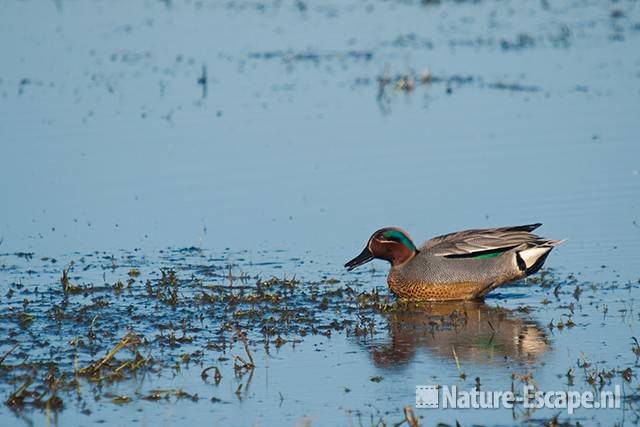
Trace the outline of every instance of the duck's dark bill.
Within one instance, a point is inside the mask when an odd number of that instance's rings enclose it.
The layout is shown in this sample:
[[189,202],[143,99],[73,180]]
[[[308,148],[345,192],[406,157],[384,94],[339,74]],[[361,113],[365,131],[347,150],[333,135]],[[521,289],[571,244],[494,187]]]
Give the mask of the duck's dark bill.
[[366,248],[356,257],[345,264],[345,267],[350,271],[357,267],[366,263],[370,261],[374,258],[373,254],[369,251],[368,247],[364,247]]

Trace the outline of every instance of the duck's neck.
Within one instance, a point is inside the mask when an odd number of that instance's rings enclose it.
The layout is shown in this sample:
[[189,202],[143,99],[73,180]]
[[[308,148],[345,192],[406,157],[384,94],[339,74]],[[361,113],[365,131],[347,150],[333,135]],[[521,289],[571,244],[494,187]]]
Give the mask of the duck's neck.
[[378,258],[386,260],[390,262],[392,267],[396,267],[404,264],[412,259],[418,253],[412,243],[410,247],[402,243],[393,241],[383,241],[381,242],[375,242],[373,246],[370,249],[373,254]]
[[402,265],[408,262],[416,256],[417,252],[416,250],[412,250],[406,247],[407,246],[402,246],[402,250],[394,252],[392,259],[389,260],[392,267],[397,267]]

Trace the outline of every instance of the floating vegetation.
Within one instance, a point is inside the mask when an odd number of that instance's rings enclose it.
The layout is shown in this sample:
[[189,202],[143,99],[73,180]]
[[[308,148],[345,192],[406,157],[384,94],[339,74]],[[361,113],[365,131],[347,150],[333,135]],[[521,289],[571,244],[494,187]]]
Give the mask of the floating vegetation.
[[[285,345],[295,346],[308,336],[330,337],[337,332],[359,339],[371,339],[384,319],[377,317],[377,313],[389,313],[413,305],[405,302],[392,303],[388,295],[374,291],[361,291],[332,277],[316,282],[304,282],[292,277],[272,277],[265,279],[242,272],[235,268],[212,269],[209,265],[187,264],[174,260],[171,268],[144,269],[110,255],[101,256],[102,263],[89,254],[67,264],[59,273],[59,284],[43,284],[32,274],[33,286],[11,286],[5,297],[3,320],[9,327],[15,323],[8,341],[9,347],[1,356],[3,390],[14,384],[4,402],[13,409],[28,406],[36,408],[63,409],[65,394],[88,386],[114,404],[123,405],[136,400],[158,401],[170,397],[196,399],[194,395],[181,391],[156,390],[124,394],[109,391],[109,384],[130,380],[147,373],[176,372],[189,365],[217,361],[201,368],[201,379],[217,387],[230,371],[237,382],[235,394],[241,399],[249,387],[256,364],[252,347],[262,346],[266,352],[277,351]],[[59,330],[67,343],[66,348],[54,347],[47,341],[49,330]],[[181,258],[199,256],[198,252],[177,251]],[[104,282],[106,270],[114,277],[112,284]],[[371,382],[380,382],[383,376],[373,376]],[[11,359],[18,350],[22,356],[18,359]],[[20,300],[21,310],[16,310],[14,306]]]
[[275,51],[255,52],[249,53],[249,58],[254,59],[258,59],[269,60],[276,59],[284,61],[285,63],[308,62],[318,63],[324,60],[360,60],[369,61],[374,57],[373,52],[364,50],[352,50],[332,52],[321,52],[310,50],[300,52],[290,51]]
[[[394,299],[385,288],[329,276],[315,282],[284,275],[263,278],[228,261],[210,259],[200,250],[172,250],[156,263],[142,263],[129,256],[87,254],[70,261],[57,270],[47,256],[41,267],[33,266],[35,258],[14,257],[30,263],[29,272],[7,286],[1,317],[9,331],[0,354],[0,380],[6,406],[17,412],[30,408],[47,411],[61,411],[72,402],[88,414],[93,410],[89,397],[115,405],[128,405],[134,402],[201,401],[200,395],[180,388],[144,386],[143,377],[170,378],[196,367],[198,380],[211,391],[204,399],[213,403],[250,399],[254,375],[274,356],[286,349],[294,349],[309,338],[317,344],[341,335],[368,353],[375,368],[404,366],[424,349],[448,362],[459,380],[481,388],[476,365],[500,360],[524,366],[537,363],[553,346],[549,334],[565,333],[586,327],[572,319],[581,319],[582,302],[605,287],[580,284],[573,278],[561,283],[551,271],[517,286],[539,291],[547,303],[534,306],[519,303],[512,310],[479,302],[455,303],[430,303]],[[635,385],[633,366],[613,367],[590,363],[584,355],[575,364],[563,369],[566,384],[603,388],[618,379]],[[534,313],[552,308],[558,312],[545,329],[533,319]],[[391,380],[382,372],[365,376],[362,381],[382,389]],[[404,422],[413,426],[420,418],[410,410],[401,410]],[[513,375],[513,382],[533,383],[531,373]],[[640,345],[633,337],[630,355],[640,356]],[[50,335],[53,330],[67,345],[54,345]],[[350,393],[353,387],[341,384],[341,393]],[[122,391],[120,383],[138,384]],[[14,269],[12,275],[20,275],[20,269]],[[379,413],[378,421],[388,418]],[[602,304],[596,310],[607,311]]]
[[[429,88],[443,85],[445,94],[449,95],[464,87],[473,85],[477,87],[505,91],[531,93],[538,92],[542,89],[537,86],[511,82],[485,82],[482,77],[470,75],[434,75],[428,67],[419,72],[409,69],[404,73],[392,74],[387,64],[382,74],[376,77],[377,89],[376,99],[381,110],[385,114],[390,112],[390,105],[394,93],[401,93],[410,94],[420,87]],[[355,82],[359,85],[367,85],[373,82],[368,78],[358,78]]]

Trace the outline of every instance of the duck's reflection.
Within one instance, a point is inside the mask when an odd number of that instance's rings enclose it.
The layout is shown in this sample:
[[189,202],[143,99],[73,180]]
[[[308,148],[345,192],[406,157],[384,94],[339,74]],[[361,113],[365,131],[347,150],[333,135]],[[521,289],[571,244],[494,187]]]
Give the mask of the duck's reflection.
[[423,348],[442,357],[481,364],[487,364],[512,360],[528,363],[534,362],[544,353],[550,349],[550,342],[541,327],[528,318],[527,314],[490,306],[482,302],[459,302],[457,303],[433,303],[408,306],[385,314],[388,325],[388,339],[372,344],[371,352],[374,363],[377,367],[389,367],[403,364],[412,360],[418,350]]

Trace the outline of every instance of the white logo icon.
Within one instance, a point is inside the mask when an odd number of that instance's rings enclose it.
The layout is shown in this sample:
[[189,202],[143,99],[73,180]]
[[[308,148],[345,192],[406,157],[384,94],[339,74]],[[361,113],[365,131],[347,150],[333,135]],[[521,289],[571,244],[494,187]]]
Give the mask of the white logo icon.
[[438,393],[437,386],[433,385],[417,385],[416,388],[416,408],[438,408],[439,401],[438,400]]

